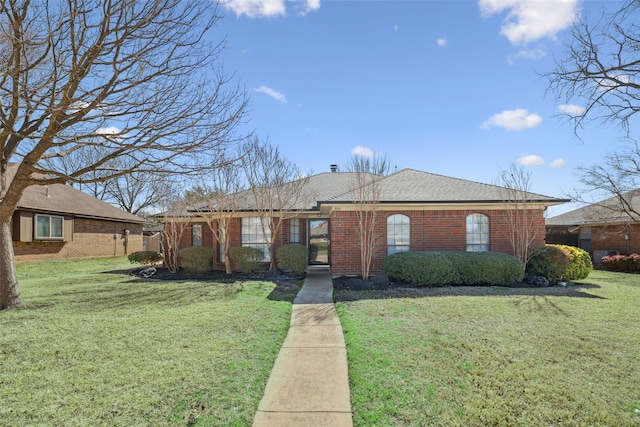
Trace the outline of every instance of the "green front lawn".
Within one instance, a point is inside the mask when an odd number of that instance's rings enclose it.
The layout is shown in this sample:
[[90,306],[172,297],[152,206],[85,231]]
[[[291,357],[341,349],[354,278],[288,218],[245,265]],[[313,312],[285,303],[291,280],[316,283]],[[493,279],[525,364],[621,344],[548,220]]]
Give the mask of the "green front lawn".
[[532,426],[640,426],[640,276],[594,271],[571,296],[529,295],[438,296],[413,298],[376,299],[365,291],[359,301],[338,303],[338,311],[345,331],[355,426],[488,426],[497,425]]
[[276,286],[267,282],[232,283],[140,281],[114,270],[130,269],[132,265],[125,258],[23,264],[18,267],[24,309],[0,312],[0,425],[23,426],[163,426],[171,425],[244,426],[251,424],[275,359],[288,329],[291,303],[268,297]]

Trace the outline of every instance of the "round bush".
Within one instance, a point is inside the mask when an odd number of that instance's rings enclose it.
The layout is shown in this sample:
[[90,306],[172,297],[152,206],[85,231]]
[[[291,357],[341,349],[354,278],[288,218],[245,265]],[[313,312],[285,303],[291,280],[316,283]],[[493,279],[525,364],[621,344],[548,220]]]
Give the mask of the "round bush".
[[431,286],[461,284],[461,278],[454,265],[448,257],[442,252],[405,252],[393,254],[386,258],[383,264],[383,272],[392,280],[396,280],[418,285]]
[[230,255],[234,268],[238,271],[245,273],[254,273],[259,271],[261,263],[265,256],[265,254],[262,249],[251,247],[239,246],[229,248]]
[[573,246],[561,245],[548,245],[558,247],[568,252],[569,254],[569,266],[568,266],[564,276],[564,280],[571,281],[586,279],[593,269],[593,265],[589,253],[582,249]]
[[151,265],[155,264],[163,259],[162,255],[155,251],[138,251],[132,253],[128,255],[128,258],[131,263],[139,263],[143,265]]
[[300,276],[304,274],[308,264],[308,251],[305,246],[298,244],[281,245],[276,251],[276,257],[279,269],[285,272],[291,272]]
[[568,251],[560,247],[552,245],[543,245],[536,248],[532,256],[527,265],[526,271],[531,276],[542,276],[552,283],[556,283],[562,280],[565,276],[570,263],[570,255]]
[[182,248],[179,252],[181,266],[188,272],[197,274],[207,272],[213,270],[213,259],[214,253],[213,248],[201,246],[191,246],[193,247]]
[[494,252],[453,252],[447,254],[451,259],[458,271],[462,279],[462,283],[466,285],[510,285],[518,281],[523,270],[523,263],[518,259],[512,256],[506,254]]

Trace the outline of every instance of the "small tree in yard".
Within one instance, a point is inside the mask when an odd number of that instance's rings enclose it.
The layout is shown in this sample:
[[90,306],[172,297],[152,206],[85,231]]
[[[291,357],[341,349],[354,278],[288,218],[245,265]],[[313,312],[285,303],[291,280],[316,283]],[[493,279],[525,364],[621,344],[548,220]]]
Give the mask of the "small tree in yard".
[[162,239],[164,262],[170,272],[174,273],[178,272],[180,266],[179,257],[180,243],[185,231],[190,222],[184,220],[187,216],[188,204],[185,200],[176,199],[169,203],[167,209],[162,215],[163,230],[162,233]]
[[256,210],[261,222],[262,234],[270,255],[270,270],[276,269],[275,241],[279,236],[284,221],[299,216],[299,211],[315,200],[314,194],[305,189],[308,179],[307,175],[303,174],[296,165],[284,158],[280,153],[278,148],[268,143],[264,143],[255,138],[246,144],[243,150],[246,154],[242,161],[244,170],[250,187],[250,191]]
[[378,219],[378,204],[380,197],[379,179],[389,171],[389,164],[386,158],[378,155],[368,156],[355,154],[346,165],[346,169],[352,173],[352,179],[350,184],[357,223],[356,228],[358,239],[356,243],[360,253],[361,274],[364,280],[368,280],[373,257],[379,248],[383,239],[376,227]]
[[501,171],[500,182],[503,188],[502,193],[508,226],[508,238],[513,250],[513,255],[523,262],[523,270],[520,280],[525,274],[524,268],[533,254],[536,242],[540,235],[539,219],[532,205],[532,194],[529,192],[531,173],[512,163],[508,170]]
[[[21,306],[21,302],[15,266],[11,228],[12,216],[25,189],[33,185],[69,184],[79,185],[106,181],[128,175],[193,173],[217,163],[221,153],[237,139],[236,128],[245,115],[247,100],[238,86],[229,86],[230,79],[219,66],[219,56],[224,43],[212,43],[209,34],[219,18],[216,3],[203,0],[160,0],[151,2],[131,0],[95,1],[64,0],[53,2],[17,0],[0,2],[0,255],[0,310]],[[78,163],[66,162],[67,157],[92,152],[95,156],[77,156]]]

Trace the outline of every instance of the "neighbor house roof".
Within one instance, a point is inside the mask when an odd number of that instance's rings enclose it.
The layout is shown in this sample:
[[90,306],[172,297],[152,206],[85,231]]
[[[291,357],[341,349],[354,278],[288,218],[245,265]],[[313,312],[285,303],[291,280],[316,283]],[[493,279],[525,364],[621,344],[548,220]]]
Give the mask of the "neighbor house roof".
[[[620,200],[616,197],[612,197],[547,219],[545,220],[547,226],[568,226],[587,225],[608,224],[634,222],[630,215],[624,212]],[[640,189],[628,192],[622,195],[622,196],[635,212],[640,212]]]
[[[17,210],[26,210],[47,213],[54,213],[79,217],[119,221],[133,223],[144,223],[143,219],[67,185],[61,184],[53,184],[51,185],[34,185],[26,188],[17,206]],[[12,180],[16,165],[9,165],[8,181]]]

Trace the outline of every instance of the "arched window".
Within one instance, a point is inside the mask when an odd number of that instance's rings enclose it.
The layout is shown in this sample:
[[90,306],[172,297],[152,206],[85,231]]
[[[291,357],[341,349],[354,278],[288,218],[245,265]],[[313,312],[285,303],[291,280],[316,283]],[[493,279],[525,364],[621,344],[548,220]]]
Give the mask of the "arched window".
[[489,218],[485,215],[477,213],[467,215],[466,222],[467,251],[490,251],[489,238]]
[[387,255],[399,252],[408,252],[410,249],[410,219],[408,216],[400,214],[395,214],[387,217]]

